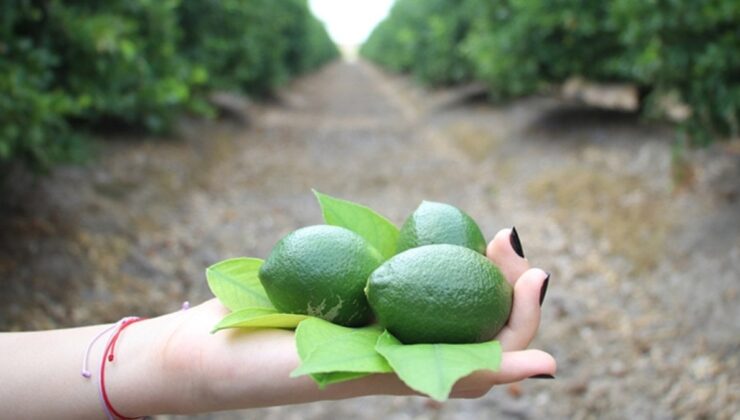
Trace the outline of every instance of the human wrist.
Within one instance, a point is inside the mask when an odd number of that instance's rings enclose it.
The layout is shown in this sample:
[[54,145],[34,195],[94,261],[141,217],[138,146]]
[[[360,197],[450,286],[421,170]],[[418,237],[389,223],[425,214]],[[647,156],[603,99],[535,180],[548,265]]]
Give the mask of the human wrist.
[[163,357],[167,342],[175,327],[172,317],[168,315],[131,324],[122,332],[116,345],[114,361],[106,363],[106,389],[111,405],[122,415],[135,418],[149,415],[175,412],[183,395],[184,383],[173,371],[166,368]]

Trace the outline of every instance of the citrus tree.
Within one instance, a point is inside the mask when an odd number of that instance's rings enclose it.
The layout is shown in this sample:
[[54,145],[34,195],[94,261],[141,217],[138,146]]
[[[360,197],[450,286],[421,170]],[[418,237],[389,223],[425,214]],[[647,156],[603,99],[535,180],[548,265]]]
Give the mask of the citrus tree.
[[423,82],[430,84],[452,83],[473,79],[485,82],[493,99],[505,99],[540,92],[573,76],[604,82],[630,82],[637,86],[646,105],[642,109],[649,115],[656,115],[656,98],[674,95],[691,108],[691,115],[680,126],[695,142],[705,144],[716,138],[737,137],[740,130],[740,54],[740,8],[735,0],[713,0],[702,2],[615,0],[596,2],[581,0],[480,0],[444,1],[398,0],[386,20],[377,27],[361,50],[366,57],[391,70],[410,73]]
[[184,1],[176,0],[112,0],[103,2],[88,0],[8,0],[0,4],[0,164],[18,160],[36,168],[43,168],[61,160],[79,159],[85,156],[85,132],[112,123],[138,127],[156,133],[166,132],[178,116],[185,112],[208,112],[204,94],[213,89],[234,89],[253,96],[264,96],[292,77],[314,69],[337,56],[338,52],[321,23],[312,16],[305,0],[287,0],[276,2],[265,0]]

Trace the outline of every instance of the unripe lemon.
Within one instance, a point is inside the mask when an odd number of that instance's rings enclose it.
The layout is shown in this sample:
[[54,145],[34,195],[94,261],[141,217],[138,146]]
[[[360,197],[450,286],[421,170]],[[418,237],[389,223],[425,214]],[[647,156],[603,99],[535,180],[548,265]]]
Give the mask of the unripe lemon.
[[467,248],[455,245],[439,244],[414,248],[398,254],[384,263],[371,274],[366,289],[367,298],[380,324],[404,344],[425,343],[471,343],[491,340],[506,325],[512,306],[513,290],[500,271],[488,258]]
[[259,271],[259,277],[269,299],[280,312],[303,314],[318,317],[334,323],[346,326],[360,326],[370,322],[372,314],[363,291],[370,273],[382,263],[383,259],[380,253],[359,235],[345,228],[326,225],[317,225],[299,229],[282,238],[275,246]]
[[461,210],[451,205],[428,201],[423,201],[417,209],[407,218],[400,231],[397,248],[399,253],[408,249],[425,245],[438,244],[447,244],[463,246],[485,255],[486,247],[486,241],[479,227],[471,217]]

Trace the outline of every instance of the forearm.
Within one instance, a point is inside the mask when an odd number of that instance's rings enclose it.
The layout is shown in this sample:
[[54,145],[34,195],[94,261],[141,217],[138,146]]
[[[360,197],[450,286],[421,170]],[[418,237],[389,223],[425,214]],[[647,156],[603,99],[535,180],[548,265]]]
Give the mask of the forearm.
[[[216,302],[212,301],[205,305],[132,324],[123,330],[115,349],[115,360],[106,364],[105,388],[112,404],[121,414],[130,417],[164,413],[192,413],[295,403],[362,395],[362,391],[346,385],[321,392],[308,377],[290,378],[289,374],[299,363],[292,332],[271,330],[248,333],[229,331],[214,335],[209,332],[223,313],[219,310],[215,318],[207,315]],[[0,406],[9,418],[105,418],[99,395],[100,367],[109,333],[105,334],[92,346],[87,367],[93,376],[89,379],[81,375],[85,350],[94,337],[112,324],[58,330],[16,333],[0,333]]]
[[[100,366],[108,334],[105,335],[92,346],[88,366],[93,377],[85,378],[81,374],[84,351],[94,337],[110,325],[98,325],[87,327],[48,331],[0,334],[0,405],[3,409],[3,415],[12,418],[105,418],[98,394],[98,385],[100,378]],[[172,322],[167,316],[132,324],[123,331],[116,347],[116,360],[106,366],[106,389],[113,406],[125,416],[137,416],[165,410],[170,398],[158,359],[160,352],[157,336]]]

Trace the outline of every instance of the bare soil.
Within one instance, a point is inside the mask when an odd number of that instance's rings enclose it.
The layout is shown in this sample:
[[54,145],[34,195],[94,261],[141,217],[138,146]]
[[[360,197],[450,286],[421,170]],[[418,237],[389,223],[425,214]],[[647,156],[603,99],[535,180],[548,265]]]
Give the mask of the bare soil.
[[227,122],[183,121],[178,140],[115,138],[98,141],[99,159],[87,166],[58,168],[50,177],[36,179],[18,172],[7,179],[0,210],[0,330],[29,330],[114,321],[127,314],[154,315],[177,309],[182,301],[200,302],[210,297],[202,271],[217,260],[240,255],[265,257],[278,239],[296,228],[322,222],[310,188],[369,205],[399,224],[424,199],[453,203],[473,215],[490,238],[500,228],[517,226],[528,260],[552,273],[539,336],[533,346],[553,353],[559,362],[558,378],[497,387],[482,399],[452,401],[436,406],[419,397],[376,397],[207,415],[201,418],[319,419],[324,418],[459,419],[478,418],[616,418],[740,418],[740,157],[734,143],[688,152],[684,159],[672,152],[676,132],[669,128],[642,122],[633,114],[594,110],[549,97],[534,97],[499,106],[468,100],[464,90],[423,91],[405,78],[387,75],[365,63],[336,63],[287,87],[276,104],[253,106],[247,128]]

